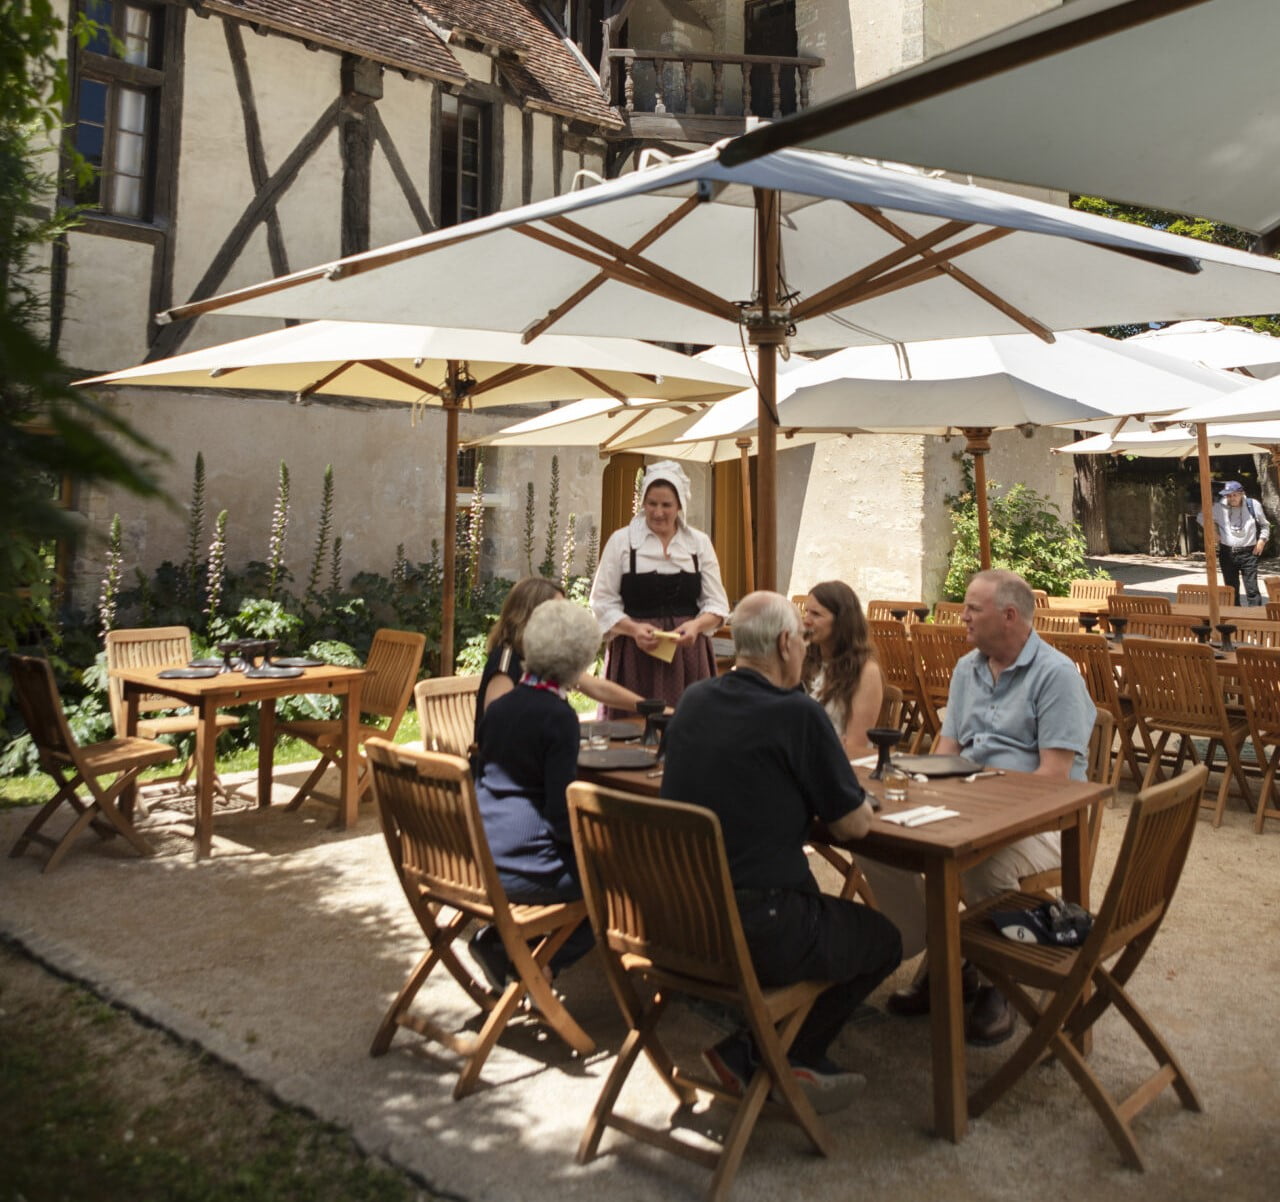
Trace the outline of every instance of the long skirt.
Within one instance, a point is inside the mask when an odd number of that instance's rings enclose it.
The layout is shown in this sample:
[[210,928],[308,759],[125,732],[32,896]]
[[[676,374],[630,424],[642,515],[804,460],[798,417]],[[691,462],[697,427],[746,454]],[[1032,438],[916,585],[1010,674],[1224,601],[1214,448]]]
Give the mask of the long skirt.
[[[710,638],[701,634],[691,647],[678,646],[671,662],[667,663],[639,649],[632,637],[619,635],[609,641],[605,667],[605,676],[649,699],[661,699],[674,706],[686,688],[697,681],[716,675],[715,656]],[[660,629],[672,630],[693,618],[692,616],[654,619],[651,623]],[[627,716],[628,711],[606,707],[606,718]]]

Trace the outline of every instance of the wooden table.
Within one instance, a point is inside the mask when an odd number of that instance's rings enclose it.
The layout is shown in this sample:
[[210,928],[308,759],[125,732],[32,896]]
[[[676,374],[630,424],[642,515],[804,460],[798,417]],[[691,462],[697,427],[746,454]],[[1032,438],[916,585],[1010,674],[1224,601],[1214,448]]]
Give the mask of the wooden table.
[[[869,835],[848,845],[857,854],[925,875],[930,991],[934,1115],[936,1132],[957,1143],[966,1134],[968,1121],[960,943],[960,874],[1008,844],[1040,831],[1062,831],[1063,896],[1088,907],[1089,892],[1084,853],[1087,843],[1087,816],[1090,805],[1110,793],[1107,785],[1055,781],[1024,773],[1011,773],[966,784],[962,778],[911,784],[907,803],[882,803],[886,814],[924,804],[945,805],[960,812],[960,817],[910,829],[874,817]],[[649,776],[650,769],[622,771],[580,771],[583,779],[653,798],[660,794],[661,777]],[[858,769],[859,778],[869,793],[880,796],[880,783],[868,779],[869,770]]]
[[[934,1113],[936,1132],[957,1143],[966,1133],[968,1125],[959,918],[961,874],[996,851],[1028,835],[1051,830],[1062,831],[1062,870],[1064,898],[1089,906],[1086,860],[1088,806],[1108,795],[1108,786],[1086,782],[1060,782],[1022,772],[967,783],[961,778],[912,783],[907,803],[883,803],[885,813],[926,804],[945,805],[960,812],[959,817],[911,829],[875,818],[868,836],[849,845],[855,854],[925,875],[929,967]],[[880,796],[880,786],[861,769],[857,772],[867,791]]]
[[[1048,597],[1048,606],[1051,611],[1105,615],[1108,608],[1108,599],[1091,599],[1064,597]],[[1266,620],[1266,610],[1264,606],[1253,607],[1228,605],[1219,607],[1219,621],[1226,622],[1242,619]],[[1207,621],[1209,612],[1207,603],[1181,603],[1173,602],[1169,612],[1201,618]]]
[[329,666],[305,669],[300,677],[255,679],[236,671],[201,679],[161,679],[154,670],[118,669],[111,674],[121,682],[126,711],[126,735],[136,735],[140,697],[151,693],[173,697],[178,704],[190,706],[197,712],[196,753],[195,853],[197,860],[210,855],[212,839],[213,784],[215,774],[216,718],[217,709],[259,703],[259,805],[265,807],[271,800],[275,735],[275,702],[279,697],[307,693],[333,694],[343,698],[341,789],[338,824],[343,829],[355,824],[358,806],[358,736],[361,692],[369,672],[363,668]]

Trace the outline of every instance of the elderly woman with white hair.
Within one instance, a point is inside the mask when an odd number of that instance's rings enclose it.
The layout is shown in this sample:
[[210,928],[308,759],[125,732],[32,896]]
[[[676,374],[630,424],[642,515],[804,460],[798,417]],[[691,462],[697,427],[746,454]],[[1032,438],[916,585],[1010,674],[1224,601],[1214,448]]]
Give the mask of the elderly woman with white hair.
[[[481,816],[500,879],[510,901],[534,904],[576,899],[582,896],[568,822],[566,787],[576,778],[581,725],[565,694],[594,661],[601,640],[596,622],[589,610],[566,600],[546,600],[532,611],[523,630],[524,674],[515,688],[494,700],[485,709],[478,728],[476,790]],[[502,990],[511,967],[496,930],[485,926],[471,938],[471,951],[492,987]],[[589,924],[583,923],[552,958],[553,973],[582,956],[593,945]]]
[[642,509],[628,525],[614,532],[604,546],[589,600],[603,635],[609,640],[605,676],[646,698],[660,698],[674,706],[688,685],[715,674],[715,659],[709,636],[725,621],[729,608],[714,547],[706,534],[688,524],[686,514],[691,485],[681,465],[668,459],[648,466],[641,485]]

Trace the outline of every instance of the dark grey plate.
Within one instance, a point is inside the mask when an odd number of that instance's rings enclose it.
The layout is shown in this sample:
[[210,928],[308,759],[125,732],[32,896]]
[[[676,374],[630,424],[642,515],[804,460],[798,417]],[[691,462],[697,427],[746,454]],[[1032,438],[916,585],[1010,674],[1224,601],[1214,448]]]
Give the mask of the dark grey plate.
[[295,678],[304,675],[302,667],[282,666],[274,662],[272,665],[253,668],[244,672],[245,677],[251,679],[280,679]]
[[582,723],[582,728],[581,732],[583,736],[598,735],[603,735],[613,740],[624,741],[631,741],[639,739],[643,733],[643,728],[632,722],[617,720],[603,720]]
[[580,767],[599,769],[627,769],[653,767],[656,762],[655,754],[640,748],[624,747],[601,750],[592,750],[580,751],[577,762]]
[[223,664],[223,660],[219,657],[206,657],[195,659],[190,661],[188,666],[193,669],[198,668],[221,668]]
[[284,668],[304,668],[325,666],[325,662],[316,658],[303,656],[294,657],[279,657],[272,660],[272,665]]
[[216,661],[218,666],[195,666],[183,668],[170,668],[159,671],[156,675],[162,679],[202,679],[211,678],[219,675],[221,661]]

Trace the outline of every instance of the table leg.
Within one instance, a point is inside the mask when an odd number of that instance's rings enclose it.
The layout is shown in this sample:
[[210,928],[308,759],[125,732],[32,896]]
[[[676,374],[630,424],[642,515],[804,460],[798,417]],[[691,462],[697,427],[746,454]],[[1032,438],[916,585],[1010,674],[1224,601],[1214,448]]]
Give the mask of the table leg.
[[276,705],[276,698],[267,698],[260,703],[259,712],[258,804],[260,808],[269,807],[272,801],[273,785]]
[[967,1109],[959,921],[959,871],[955,861],[949,859],[931,863],[926,873],[926,889],[934,1114],[936,1134],[958,1143],[967,1132]]
[[[1063,829],[1061,836],[1061,860],[1062,892],[1064,900],[1076,902],[1088,910],[1090,883],[1086,861],[1088,841],[1088,807],[1077,811],[1075,824]],[[1073,1042],[1084,1057],[1090,1054],[1092,1046],[1092,1028],[1088,1028]],[[1091,991],[1086,983],[1082,1001],[1087,1001]],[[1097,805],[1106,804],[1098,800]]]
[[210,856],[212,844],[212,825],[217,733],[217,705],[212,699],[202,697],[198,706],[199,719],[196,731],[195,852],[197,860]]
[[343,700],[342,751],[340,766],[340,802],[337,825],[341,829],[349,829],[357,823],[359,802],[359,721],[363,679],[357,678],[351,681]]
[[[123,733],[127,737],[137,737],[140,693],[131,690],[126,686],[124,690],[125,714],[125,729]],[[136,775],[122,792],[118,804],[119,811],[132,823],[135,810],[138,784]]]

